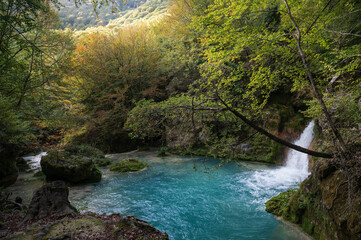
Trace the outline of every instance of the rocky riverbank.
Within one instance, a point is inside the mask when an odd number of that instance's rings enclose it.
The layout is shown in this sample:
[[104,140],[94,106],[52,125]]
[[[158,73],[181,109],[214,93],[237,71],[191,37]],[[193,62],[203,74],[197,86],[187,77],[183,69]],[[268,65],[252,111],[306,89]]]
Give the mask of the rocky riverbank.
[[101,215],[94,213],[80,213],[72,206],[68,200],[68,190],[63,181],[54,181],[46,184],[34,192],[32,200],[29,207],[23,206],[20,201],[15,203],[4,198],[1,199],[2,213],[0,217],[1,224],[0,233],[0,238],[6,239],[84,239],[169,239],[167,234],[159,231],[144,221],[131,216],[123,216],[119,214],[105,215]]
[[297,224],[301,226],[304,231],[309,234],[315,239],[357,240],[361,238],[361,174],[360,169],[361,151],[356,150],[352,157],[347,161],[342,164],[346,166],[346,170],[341,166],[339,161],[333,160],[318,160],[314,166],[311,175],[303,182],[298,190],[292,190],[283,193],[269,200],[266,204],[266,211],[282,217],[284,219]]

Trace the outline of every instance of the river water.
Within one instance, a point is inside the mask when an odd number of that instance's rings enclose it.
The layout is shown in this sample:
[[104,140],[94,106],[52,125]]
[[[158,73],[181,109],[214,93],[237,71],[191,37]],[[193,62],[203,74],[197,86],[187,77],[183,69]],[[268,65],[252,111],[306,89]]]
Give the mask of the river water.
[[[299,183],[309,175],[307,155],[294,151],[289,151],[285,166],[280,167],[242,162],[233,162],[225,163],[218,159],[202,157],[176,156],[161,158],[156,157],[154,153],[135,153],[127,157],[136,157],[149,164],[148,169],[142,172],[127,174],[113,174],[106,171],[102,182],[93,185],[91,192],[80,198],[72,198],[72,204],[82,211],[93,211],[99,213],[121,213],[125,215],[133,215],[138,218],[144,219],[157,228],[168,233],[171,239],[201,240],[212,239],[216,240],[239,239],[250,239],[254,240],[269,239],[279,240],[286,239],[306,239],[300,233],[278,221],[274,216],[265,212],[265,202],[272,197],[291,188],[297,188]],[[308,147],[313,139],[313,123],[312,121],[295,143],[304,147]]]

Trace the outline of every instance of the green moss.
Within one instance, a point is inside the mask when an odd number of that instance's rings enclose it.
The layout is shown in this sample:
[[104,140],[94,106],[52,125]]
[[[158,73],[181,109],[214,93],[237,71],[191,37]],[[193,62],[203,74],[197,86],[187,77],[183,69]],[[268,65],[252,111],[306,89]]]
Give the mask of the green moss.
[[35,173],[34,172],[33,177],[44,178],[45,176],[43,172],[41,171],[39,171]]
[[93,172],[92,176],[85,182],[87,182],[92,183],[101,181],[102,175],[102,173],[97,167]]
[[158,157],[166,157],[171,155],[167,154],[168,148],[167,147],[164,147],[160,148],[160,149],[157,154]]
[[65,146],[63,150],[67,152],[72,155],[79,155],[88,157],[93,158],[104,158],[104,153],[100,150],[96,148],[89,145],[81,144],[83,145],[71,145]]
[[63,234],[69,231],[73,231],[75,236],[74,237],[82,239],[84,237],[83,232],[87,236],[91,236],[91,233],[96,233],[103,232],[105,231],[105,227],[104,223],[100,220],[90,217],[82,217],[84,218],[76,219],[72,219],[61,222],[54,225],[50,228],[48,233],[44,236],[44,239],[54,238]]
[[302,220],[302,230],[307,233],[310,234],[312,234],[313,230],[313,226],[314,227],[311,221],[306,217],[305,216]]
[[289,191],[281,193],[277,196],[273,197],[268,201],[265,203],[266,207],[266,211],[270,213],[274,214],[278,216],[282,216],[287,218],[288,219],[289,219],[289,215],[290,201],[291,197],[297,192],[294,190],[289,190]]
[[147,167],[148,165],[144,163],[139,160],[135,159],[125,159],[127,160],[123,160],[114,164],[110,167],[110,171],[119,172],[134,172],[139,171]]
[[51,180],[64,180],[70,182],[76,183],[81,182],[95,182],[100,181],[101,177],[101,172],[95,165],[91,158],[79,155],[73,155],[66,151],[61,151],[55,150],[50,150],[46,156],[42,157],[41,163],[42,169],[47,178]]
[[108,158],[97,158],[95,159],[94,160],[95,164],[99,167],[103,167],[107,166],[111,164],[112,160]]
[[208,152],[209,151],[205,148],[176,148],[178,149],[173,148],[168,151],[174,154],[183,156],[188,155],[205,156],[215,156],[212,153]]

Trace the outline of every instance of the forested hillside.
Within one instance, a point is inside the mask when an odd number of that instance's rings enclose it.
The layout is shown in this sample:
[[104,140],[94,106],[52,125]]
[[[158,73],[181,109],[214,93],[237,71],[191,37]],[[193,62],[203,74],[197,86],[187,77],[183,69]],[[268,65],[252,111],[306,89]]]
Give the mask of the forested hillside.
[[[55,30],[59,20],[50,6],[45,6],[34,12],[22,10],[16,16],[2,8],[14,21],[11,25],[4,20],[2,48],[2,120],[4,127],[3,142],[18,144],[28,142],[37,143],[30,138],[46,139],[50,135],[41,133],[45,129],[64,142],[85,141],[100,147],[107,145],[107,151],[116,151],[118,142],[129,134],[135,141],[156,142],[183,151],[195,151],[222,156],[233,156],[237,158],[257,158],[264,161],[275,161],[282,151],[280,138],[292,139],[304,125],[307,117],[317,119],[321,128],[323,137],[327,142],[321,150],[331,153],[347,151],[347,144],[359,142],[360,79],[359,74],[360,25],[357,15],[358,3],[347,1],[347,8],[339,3],[326,4],[322,9],[323,3],[300,6],[292,2],[288,7],[281,2],[247,3],[233,1],[221,3],[209,0],[197,1],[177,0],[168,10],[168,16],[153,26],[128,26],[110,33],[85,33],[73,39],[71,30],[63,31]],[[149,1],[141,6],[164,6],[165,1]],[[278,143],[264,139],[259,132],[267,135]],[[129,1],[127,9],[141,3]],[[97,11],[106,11],[98,6]],[[251,151],[244,151],[250,146]],[[84,12],[79,8],[78,13]]]
[[63,5],[58,10],[59,16],[62,23],[61,25],[63,29],[67,27],[78,30],[83,30],[89,27],[102,26],[110,25],[111,26],[119,26],[127,24],[131,24],[137,21],[146,21],[156,17],[166,12],[166,7],[170,5],[168,0],[129,0],[123,3],[123,2],[119,0],[105,5],[99,5],[95,11],[94,6],[91,1],[80,2],[76,7],[73,1],[61,0],[59,4]]

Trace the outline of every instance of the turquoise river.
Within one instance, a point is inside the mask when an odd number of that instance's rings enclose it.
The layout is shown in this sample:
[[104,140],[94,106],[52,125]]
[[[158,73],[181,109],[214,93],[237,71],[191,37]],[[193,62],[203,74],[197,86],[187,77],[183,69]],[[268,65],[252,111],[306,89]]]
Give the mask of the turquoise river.
[[[245,239],[255,240],[268,239],[280,240],[285,239],[306,239],[301,233],[277,220],[274,216],[266,212],[264,203],[273,196],[292,188],[297,188],[300,182],[308,176],[308,163],[307,156],[290,150],[284,166],[279,167],[241,162],[232,162],[226,163],[217,159],[201,157],[175,156],[160,158],[153,152],[145,153],[135,153],[127,155],[118,155],[122,158],[135,157],[149,164],[147,169],[138,173],[122,174],[114,174],[104,170],[103,181],[92,186],[91,191],[83,197],[71,201],[80,211],[93,211],[99,213],[120,213],[124,215],[133,215],[138,218],[144,219],[157,228],[168,233],[171,239],[200,240],[212,239],[216,240]],[[296,144],[308,147],[312,139],[313,121],[305,130]]]

